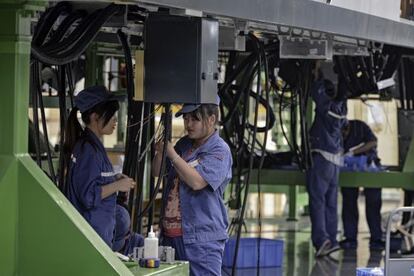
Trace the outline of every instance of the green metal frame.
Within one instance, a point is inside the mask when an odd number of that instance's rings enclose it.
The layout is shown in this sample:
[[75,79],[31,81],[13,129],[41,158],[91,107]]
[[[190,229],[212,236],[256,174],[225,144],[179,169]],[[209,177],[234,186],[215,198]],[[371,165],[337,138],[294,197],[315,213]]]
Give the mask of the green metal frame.
[[[300,171],[292,170],[271,170],[261,169],[261,192],[280,193],[286,193],[289,197],[289,209],[288,220],[296,220],[298,215],[297,212],[298,206],[302,206],[307,204],[307,195],[304,188],[302,194],[300,189],[306,187],[305,173]],[[414,175],[414,171],[403,172],[389,171],[385,171],[383,172],[341,172],[339,179],[339,186],[344,187],[357,187],[380,188],[401,188],[413,190]],[[257,170],[254,170],[251,175],[251,183],[254,183],[257,178]],[[257,192],[256,184],[251,184],[249,190],[252,192]],[[412,155],[406,158],[413,159]],[[412,171],[414,169],[410,167]]]
[[165,265],[158,269],[129,268],[124,265],[37,165],[27,153],[28,147],[29,68],[31,40],[30,33],[30,21],[33,10],[43,10],[45,2],[37,2],[2,0],[0,4],[0,17],[4,21],[0,26],[0,75],[2,86],[0,101],[0,218],[1,222],[0,233],[0,275],[170,275],[188,275],[189,264]]
[[[403,188],[412,189],[414,180],[414,172],[406,172],[385,171],[381,172],[341,172],[339,179],[339,186],[344,187],[367,187],[372,188],[376,187],[383,188]],[[261,185],[266,187],[261,189],[273,190],[270,188],[265,186],[287,185],[289,186],[294,185],[305,186],[306,184],[304,172],[293,170],[271,170],[261,169]],[[257,172],[255,169],[251,175],[251,181],[254,182],[257,177]],[[252,188],[256,185],[251,184]]]
[[[414,172],[414,135],[410,136],[412,137],[409,149],[407,154],[406,157],[402,171],[405,172]],[[412,189],[414,188],[409,188]]]

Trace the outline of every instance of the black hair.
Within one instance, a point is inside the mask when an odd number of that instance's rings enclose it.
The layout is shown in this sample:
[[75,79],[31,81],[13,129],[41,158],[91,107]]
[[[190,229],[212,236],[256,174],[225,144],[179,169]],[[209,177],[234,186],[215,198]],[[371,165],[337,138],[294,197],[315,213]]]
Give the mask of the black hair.
[[[95,147],[95,143],[87,136],[84,130],[80,124],[77,118],[77,112],[80,110],[75,106],[71,111],[68,118],[66,127],[65,131],[64,152],[66,156],[68,161],[75,145],[80,139],[84,139],[84,142],[89,142]],[[87,125],[90,124],[90,114],[96,113],[100,119],[103,119],[104,125],[105,127],[109,121],[119,108],[119,103],[115,100],[110,100],[98,104],[82,113],[81,114],[82,121]]]
[[328,79],[324,79],[323,82],[324,80],[325,93],[332,99],[336,99],[337,93],[336,88],[335,90],[335,85]]
[[216,118],[215,125],[219,124],[218,123],[219,117],[219,110],[217,105],[213,104],[201,104],[199,108],[198,108],[194,111],[188,114],[194,119],[206,123],[209,116],[215,115],[215,120]]

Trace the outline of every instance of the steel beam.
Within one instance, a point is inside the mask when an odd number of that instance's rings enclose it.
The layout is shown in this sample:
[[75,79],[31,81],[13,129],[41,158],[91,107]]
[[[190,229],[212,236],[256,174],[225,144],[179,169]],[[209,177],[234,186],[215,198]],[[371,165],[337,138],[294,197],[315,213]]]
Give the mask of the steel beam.
[[201,0],[145,0],[140,2],[161,6],[186,9],[197,10],[209,15],[233,18],[272,25],[288,26],[342,36],[374,41],[381,42],[388,44],[414,48],[414,23],[407,20],[395,21],[380,17],[356,11],[342,8],[312,1],[298,0],[212,0],[207,1]]
[[[412,189],[412,184],[414,181],[414,172],[385,172],[341,172],[340,175],[339,185],[342,187],[367,187],[372,188],[376,187],[383,188],[403,188]],[[297,170],[269,170],[261,169],[261,183],[263,186],[282,185],[305,185],[305,173]],[[251,183],[254,183],[257,178],[257,172],[255,169],[251,175]]]

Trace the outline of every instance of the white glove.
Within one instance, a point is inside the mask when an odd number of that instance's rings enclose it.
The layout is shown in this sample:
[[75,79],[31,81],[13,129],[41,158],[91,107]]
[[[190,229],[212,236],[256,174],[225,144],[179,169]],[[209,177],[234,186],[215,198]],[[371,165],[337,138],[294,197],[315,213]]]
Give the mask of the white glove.
[[350,157],[354,156],[354,152],[353,151],[349,151],[343,155],[346,157]]

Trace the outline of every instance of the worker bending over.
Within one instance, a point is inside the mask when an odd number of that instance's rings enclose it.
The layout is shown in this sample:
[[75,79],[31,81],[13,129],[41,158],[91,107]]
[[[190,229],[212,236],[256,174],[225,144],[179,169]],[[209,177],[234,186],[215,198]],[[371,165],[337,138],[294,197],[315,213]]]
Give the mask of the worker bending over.
[[[362,121],[356,120],[351,120],[345,124],[343,131],[345,156],[358,156],[365,155],[367,158],[367,167],[373,163],[378,167],[380,164],[380,160],[377,155],[377,139],[368,125]],[[342,218],[344,230],[344,235],[345,239],[340,242],[340,246],[344,249],[356,249],[357,245],[358,221],[358,206],[357,201],[359,192],[359,188],[355,187],[343,187],[341,190],[343,199],[342,208]],[[382,241],[381,218],[380,210],[382,205],[381,192],[381,188],[364,188],[366,217],[370,232],[370,249],[384,249],[384,242]]]

